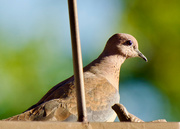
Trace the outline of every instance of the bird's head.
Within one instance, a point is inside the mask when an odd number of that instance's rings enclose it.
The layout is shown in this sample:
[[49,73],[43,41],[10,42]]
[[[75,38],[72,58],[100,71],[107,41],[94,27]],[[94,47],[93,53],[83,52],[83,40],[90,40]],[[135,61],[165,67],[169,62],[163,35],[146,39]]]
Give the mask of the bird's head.
[[119,34],[115,34],[108,40],[105,48],[104,51],[107,54],[116,54],[121,55],[127,58],[135,57],[139,57],[143,59],[147,62],[148,61],[146,57],[138,50],[138,43],[137,41],[132,35],[123,33],[117,33]]

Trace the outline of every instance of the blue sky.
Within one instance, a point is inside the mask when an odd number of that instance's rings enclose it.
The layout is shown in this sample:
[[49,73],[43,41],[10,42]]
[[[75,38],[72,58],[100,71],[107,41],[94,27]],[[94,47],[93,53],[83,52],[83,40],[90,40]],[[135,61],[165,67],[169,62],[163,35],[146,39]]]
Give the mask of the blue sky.
[[[48,35],[50,42],[61,44],[66,48],[71,51],[71,48],[69,44],[70,40],[70,36],[69,21],[67,1],[65,0],[61,1],[53,0],[55,1],[45,0],[47,1],[41,0],[17,0],[13,1],[7,0],[6,1],[0,0],[0,28],[6,32],[4,35],[10,37],[8,36],[12,37],[5,40],[18,40],[19,42],[15,46],[23,44],[27,40],[33,38],[40,37],[38,36],[43,36],[47,37],[47,32],[51,32]],[[90,53],[87,48],[97,49],[99,44],[104,45],[104,42],[113,34],[118,32],[114,32],[115,25],[119,24],[117,20],[117,16],[122,16],[119,13],[121,9],[120,5],[120,1],[114,1],[112,2],[107,0],[93,1],[83,1],[77,0],[78,8],[78,13],[80,30],[80,34],[82,46],[82,50],[84,53],[84,50],[89,53]],[[101,41],[102,43],[96,44]],[[67,43],[61,43],[65,41]]]

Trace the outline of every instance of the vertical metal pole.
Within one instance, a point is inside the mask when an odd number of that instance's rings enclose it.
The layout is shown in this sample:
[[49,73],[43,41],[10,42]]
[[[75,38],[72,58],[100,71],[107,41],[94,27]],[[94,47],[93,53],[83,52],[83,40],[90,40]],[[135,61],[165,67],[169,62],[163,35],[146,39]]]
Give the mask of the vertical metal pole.
[[83,71],[82,58],[80,42],[79,28],[78,21],[77,7],[77,3],[76,0],[68,0],[69,12],[70,24],[71,34],[72,50],[73,58],[74,74],[76,89],[77,100],[78,116],[78,121],[83,122],[87,122],[86,104],[85,99],[84,86]]

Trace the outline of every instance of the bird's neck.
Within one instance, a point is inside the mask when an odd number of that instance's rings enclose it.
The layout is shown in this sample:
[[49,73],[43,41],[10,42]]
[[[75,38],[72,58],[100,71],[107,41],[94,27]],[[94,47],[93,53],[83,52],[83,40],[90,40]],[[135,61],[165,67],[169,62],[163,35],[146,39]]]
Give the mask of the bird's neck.
[[119,89],[119,80],[120,72],[120,68],[122,64],[125,60],[126,58],[120,55],[106,55],[108,56],[103,55],[103,52],[97,59],[92,62],[87,66],[84,68],[84,72],[89,71],[99,76],[103,76],[104,77],[117,89]]

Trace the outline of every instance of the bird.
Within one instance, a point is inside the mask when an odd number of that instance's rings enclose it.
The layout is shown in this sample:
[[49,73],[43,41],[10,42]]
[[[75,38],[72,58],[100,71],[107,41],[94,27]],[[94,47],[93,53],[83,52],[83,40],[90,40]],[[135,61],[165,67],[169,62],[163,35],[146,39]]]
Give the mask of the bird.
[[[119,90],[119,85],[120,69],[125,60],[129,58],[135,57],[139,57],[148,62],[147,58],[139,51],[138,47],[138,43],[136,39],[132,35],[124,33],[116,33],[108,39],[103,51],[98,57],[98,58],[93,61],[89,64],[83,68],[84,84],[86,103],[87,114],[87,118],[89,122],[112,122],[115,120],[116,116],[115,112],[111,108],[115,103],[119,103],[120,99]],[[78,116],[77,115],[77,105],[75,85],[74,80],[74,75],[65,80],[59,83],[52,88],[35,104],[22,113],[18,115],[13,116],[3,120],[8,121],[67,121],[77,121]]]

